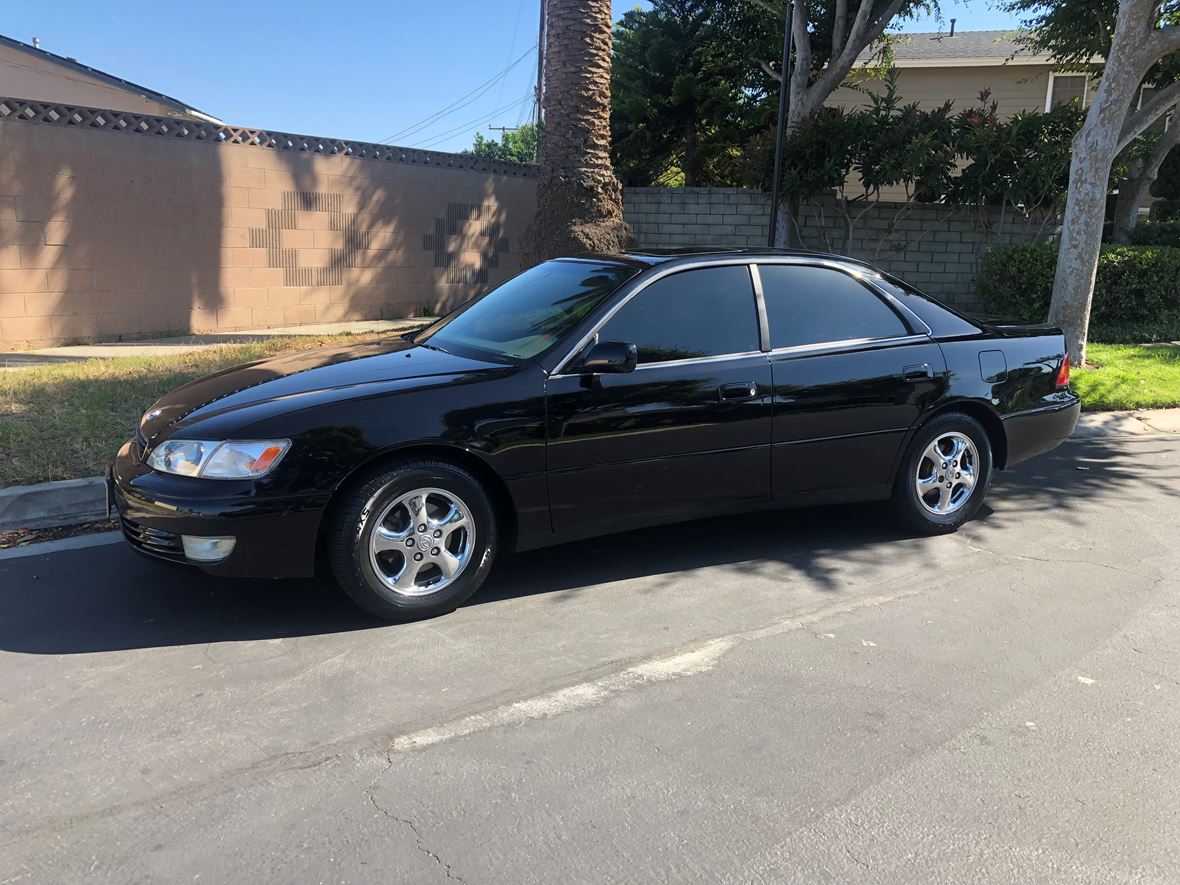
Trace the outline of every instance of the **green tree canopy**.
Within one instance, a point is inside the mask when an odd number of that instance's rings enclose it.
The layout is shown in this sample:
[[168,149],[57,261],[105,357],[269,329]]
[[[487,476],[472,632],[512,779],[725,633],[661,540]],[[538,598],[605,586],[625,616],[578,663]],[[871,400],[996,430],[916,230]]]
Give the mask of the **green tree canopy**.
[[525,163],[537,163],[538,131],[535,123],[527,123],[514,130],[504,131],[499,140],[486,138],[482,133],[476,133],[472,150],[464,152],[477,156],[506,162]]
[[731,0],[654,0],[651,8],[628,11],[615,28],[612,85],[612,135],[615,166],[625,185],[681,183],[690,186],[726,185],[735,182],[735,152],[765,119],[761,104],[766,95],[766,79],[757,69],[742,34],[748,33],[752,19],[746,5]]

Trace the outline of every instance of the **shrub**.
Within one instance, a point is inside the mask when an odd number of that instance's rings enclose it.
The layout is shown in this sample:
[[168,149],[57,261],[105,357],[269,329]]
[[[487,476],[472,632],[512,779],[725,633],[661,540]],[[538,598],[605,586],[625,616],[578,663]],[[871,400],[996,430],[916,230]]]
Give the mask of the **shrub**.
[[1150,208],[1150,217],[1152,221],[1168,221],[1180,219],[1180,200],[1174,199],[1160,199],[1153,202]]
[[[1180,339],[1180,247],[1107,245],[1103,247],[1099,263],[1091,315],[1090,340],[1111,343],[1130,343]],[[1044,322],[1049,310],[1057,257],[1057,245],[997,246],[984,255],[977,280],[977,293],[988,313],[1019,322]]]
[[1180,218],[1164,221],[1140,221],[1131,233],[1131,244],[1137,246],[1161,246],[1180,247]]

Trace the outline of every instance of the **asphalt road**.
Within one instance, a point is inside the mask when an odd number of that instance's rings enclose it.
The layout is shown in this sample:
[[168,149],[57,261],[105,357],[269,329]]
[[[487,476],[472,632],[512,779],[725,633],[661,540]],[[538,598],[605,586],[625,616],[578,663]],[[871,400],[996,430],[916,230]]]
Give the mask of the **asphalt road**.
[[0,562],[0,882],[653,882],[1180,881],[1180,530],[1180,439],[1080,440],[999,478],[981,518],[954,536],[926,540],[898,534],[879,508],[833,508],[702,522],[581,543],[507,559],[473,602],[452,616],[409,626],[375,625],[329,588],[310,582],[226,583],[145,562],[117,545]]

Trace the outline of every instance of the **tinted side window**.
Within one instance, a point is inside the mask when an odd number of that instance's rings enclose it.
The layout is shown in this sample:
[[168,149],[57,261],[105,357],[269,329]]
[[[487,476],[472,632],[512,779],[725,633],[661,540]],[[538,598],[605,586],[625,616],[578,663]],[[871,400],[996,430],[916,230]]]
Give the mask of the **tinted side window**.
[[845,273],[827,268],[798,265],[758,265],[765,299],[772,348],[824,343],[852,339],[897,337],[910,333],[897,315],[874,293]]
[[600,331],[599,340],[628,342],[638,345],[639,363],[646,363],[756,351],[759,347],[755,300],[747,266],[724,266],[675,273],[651,284],[628,302]]

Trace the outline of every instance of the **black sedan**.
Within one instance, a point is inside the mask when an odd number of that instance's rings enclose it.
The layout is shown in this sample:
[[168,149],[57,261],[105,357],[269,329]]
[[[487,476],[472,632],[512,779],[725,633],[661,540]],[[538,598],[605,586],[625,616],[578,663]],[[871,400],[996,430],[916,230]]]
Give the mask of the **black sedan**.
[[114,460],[109,483],[126,538],[139,551],[222,575],[265,577],[310,576],[322,563],[356,602],[382,619],[405,620],[451,611],[480,587],[500,550],[520,550],[653,524],[773,507],[889,499],[899,519],[918,533],[952,532],[979,511],[992,473],[1058,446],[1075,429],[1080,402],[1068,388],[1069,366],[1063,334],[1050,327],[991,326],[971,320],[867,264],[834,256],[776,251],[677,251],[563,258],[536,266],[415,334],[380,342],[301,353],[239,366],[186,385],[156,402]]

